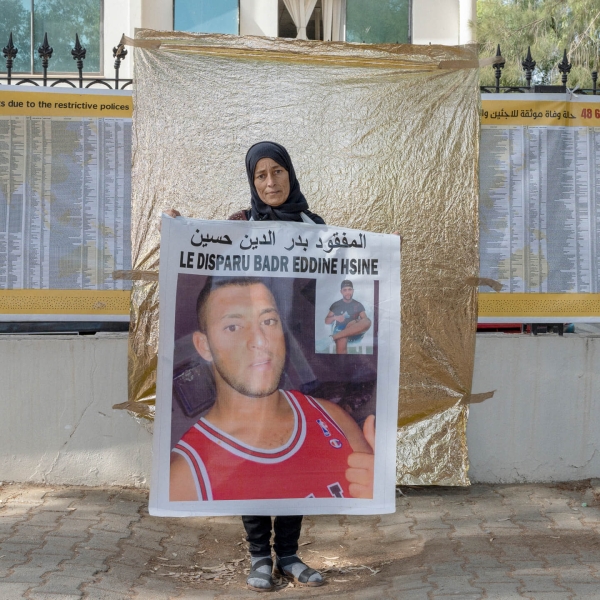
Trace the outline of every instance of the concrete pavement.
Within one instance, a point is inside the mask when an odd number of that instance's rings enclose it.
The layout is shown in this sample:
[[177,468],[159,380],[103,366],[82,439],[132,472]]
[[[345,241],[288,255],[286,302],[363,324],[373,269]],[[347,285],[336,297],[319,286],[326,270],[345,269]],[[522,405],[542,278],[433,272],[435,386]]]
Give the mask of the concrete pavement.
[[[600,480],[572,484],[544,485],[474,485],[469,488],[402,488],[395,515],[356,517],[334,516],[306,517],[301,540],[301,555],[309,564],[326,572],[327,584],[320,588],[300,588],[282,585],[274,592],[276,597],[291,598],[403,599],[478,598],[525,598],[551,600],[600,598]],[[147,491],[138,489],[28,486],[6,483],[0,486],[0,599],[71,600],[82,598],[102,600],[170,600],[258,598],[257,593],[245,588],[246,549],[239,517],[218,518],[168,519],[150,517],[147,512]]]

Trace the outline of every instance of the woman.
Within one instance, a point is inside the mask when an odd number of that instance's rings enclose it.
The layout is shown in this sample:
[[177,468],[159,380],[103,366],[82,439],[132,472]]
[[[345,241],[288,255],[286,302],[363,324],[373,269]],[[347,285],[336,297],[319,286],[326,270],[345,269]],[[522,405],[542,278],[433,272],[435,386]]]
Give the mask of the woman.
[[228,219],[233,220],[254,220],[258,221],[271,220],[292,221],[319,224],[324,224],[324,220],[319,216],[309,211],[307,202],[301,191],[289,154],[283,146],[273,142],[259,142],[248,150],[245,161],[251,194],[251,207],[233,214]]
[[[283,146],[273,142],[261,142],[254,145],[248,150],[245,161],[251,196],[251,208],[230,215],[229,220],[261,221],[270,220],[324,224],[324,220],[309,210],[307,201],[301,191],[289,154]],[[273,587],[272,573],[273,563],[271,555],[271,536],[274,529],[274,546],[277,568],[280,573],[303,585],[319,586],[325,583],[320,573],[304,564],[296,554],[303,516],[276,516],[273,524],[269,516],[243,516],[242,520],[246,531],[251,557],[251,568],[247,580],[247,586],[256,591],[270,591]],[[178,211],[171,209],[164,212],[173,217],[181,216]]]
[[[261,142],[254,145],[248,150],[245,161],[247,174],[251,193],[251,207],[229,216],[233,220],[252,220],[259,221],[270,220],[289,221],[324,224],[324,220],[319,216],[309,211],[307,202],[300,189],[290,156],[284,147],[274,142]],[[296,554],[303,516],[279,516],[274,519],[274,548],[277,559],[277,568],[283,574],[304,585],[319,586],[324,583],[321,574],[304,564]],[[246,582],[249,587],[257,591],[266,591],[272,589],[273,585],[271,574],[273,565],[270,542],[272,529],[271,517],[259,516],[243,516],[242,519],[247,535],[251,557],[251,570]]]

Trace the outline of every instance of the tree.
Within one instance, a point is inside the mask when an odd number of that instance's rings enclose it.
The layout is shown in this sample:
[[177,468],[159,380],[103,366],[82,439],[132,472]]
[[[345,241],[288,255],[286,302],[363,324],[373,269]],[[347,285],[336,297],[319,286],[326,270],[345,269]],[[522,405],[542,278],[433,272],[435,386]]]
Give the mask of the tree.
[[75,33],[79,34],[81,44],[88,49],[84,67],[86,71],[100,71],[101,0],[35,0],[33,4],[34,25],[33,48],[31,37],[31,5],[20,0],[0,0],[0,50],[7,44],[10,32],[13,33],[14,44],[19,50],[13,66],[13,72],[31,72],[31,53],[33,52],[35,72],[41,72],[41,63],[37,50],[44,40],[44,33],[48,32],[48,41],[54,52],[49,64],[50,71],[76,72],[76,64],[71,55],[71,49],[75,42]]
[[[14,46],[18,48],[18,53],[13,64],[13,71],[17,72],[30,71],[30,12],[24,8],[21,0],[1,0],[2,6],[0,13],[0,51],[8,44],[10,32],[12,32]],[[2,61],[0,71],[5,71],[3,59]],[[5,57],[0,53],[1,60]]]
[[[477,21],[475,28],[481,58],[494,55],[498,44],[506,61],[501,80],[501,85],[520,86],[526,85],[524,72],[521,65],[529,45],[536,64],[532,79],[532,83],[547,84],[561,84],[561,76],[558,67],[566,48],[568,59],[572,66],[568,81],[570,89],[578,85],[582,88],[592,87],[591,71],[598,68],[600,56],[600,0],[477,0]],[[481,85],[491,85],[495,83],[493,68],[485,68],[481,74]]]
[[43,39],[43,35],[47,31],[49,43],[54,49],[54,53],[50,63],[52,71],[75,72],[76,64],[71,55],[71,49],[75,42],[75,34],[78,33],[82,45],[88,49],[84,65],[86,71],[100,71],[100,62],[101,2],[97,0],[34,0],[34,26],[36,47],[34,47],[36,71],[41,70],[41,63],[38,58],[37,48]]
[[366,2],[362,0],[347,0],[346,9],[346,40],[350,42],[369,43],[407,43],[409,36],[409,0],[370,0]]

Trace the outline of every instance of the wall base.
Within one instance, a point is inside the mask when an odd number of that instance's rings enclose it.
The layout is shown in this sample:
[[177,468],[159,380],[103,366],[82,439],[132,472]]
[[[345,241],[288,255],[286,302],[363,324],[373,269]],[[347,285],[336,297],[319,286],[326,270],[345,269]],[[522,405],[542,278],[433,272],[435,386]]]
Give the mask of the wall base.
[[[124,411],[111,409],[113,405],[125,401],[127,396],[127,334],[105,334],[94,336],[0,336],[0,411],[0,481],[100,486],[113,485],[148,487],[151,468],[151,432]],[[471,406],[467,434],[471,467],[468,475],[473,482],[498,483],[563,481],[600,477],[600,336],[571,334],[530,336],[498,334],[479,334],[477,340],[473,393],[496,390],[494,397]]]
[[537,335],[478,334],[477,339],[473,393],[496,390],[494,397],[471,406],[467,430],[471,481],[488,483],[545,482],[586,479],[600,476],[600,336],[591,334]]
[[151,464],[151,433],[125,411],[112,409],[113,405],[127,400],[127,334],[105,334],[93,336],[4,336],[0,338],[0,411],[0,480],[22,482],[100,486],[111,485],[147,487]]

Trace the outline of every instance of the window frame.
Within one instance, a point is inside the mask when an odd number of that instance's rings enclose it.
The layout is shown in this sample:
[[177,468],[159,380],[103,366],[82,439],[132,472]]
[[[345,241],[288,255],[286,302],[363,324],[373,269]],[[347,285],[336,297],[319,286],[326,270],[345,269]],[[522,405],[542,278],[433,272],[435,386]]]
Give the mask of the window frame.
[[[408,6],[408,34],[407,44],[413,44],[413,10],[414,0],[407,0]],[[347,0],[342,0],[341,5],[341,27],[343,30],[342,41],[347,41]],[[278,37],[281,37],[279,29],[280,12],[278,6]],[[278,5],[283,7],[284,10],[288,10],[287,9],[281,0],[278,0]],[[323,18],[321,7],[321,22]],[[323,33],[321,29],[321,39],[323,38]],[[313,15],[311,15],[312,20]],[[371,42],[364,42],[367,43]]]
[[[241,25],[240,21],[241,9],[241,4],[242,0],[237,0],[237,34],[229,34],[215,33],[215,35],[240,35],[240,29]],[[173,8],[172,12],[173,26],[173,30],[180,31],[175,29],[176,25],[176,8],[177,0],[173,0]],[[187,32],[190,33],[208,33],[206,32]]]

